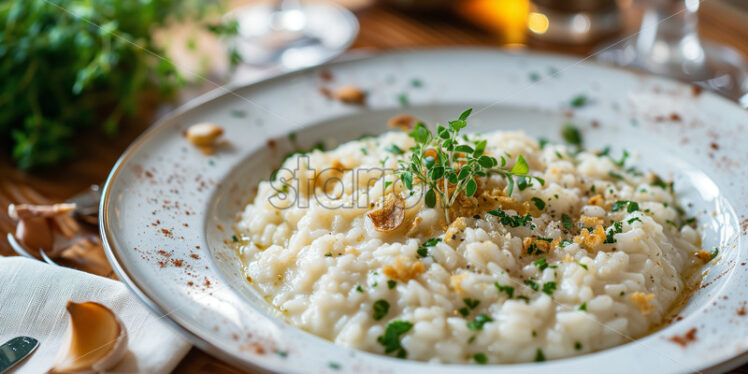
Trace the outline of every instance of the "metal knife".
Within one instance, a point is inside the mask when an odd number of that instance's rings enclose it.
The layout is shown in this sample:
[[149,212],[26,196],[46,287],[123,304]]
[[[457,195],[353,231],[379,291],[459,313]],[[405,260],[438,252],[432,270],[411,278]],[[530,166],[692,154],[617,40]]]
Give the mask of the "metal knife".
[[21,336],[12,339],[0,346],[0,374],[4,373],[10,369],[29,355],[39,346],[39,341],[31,337]]

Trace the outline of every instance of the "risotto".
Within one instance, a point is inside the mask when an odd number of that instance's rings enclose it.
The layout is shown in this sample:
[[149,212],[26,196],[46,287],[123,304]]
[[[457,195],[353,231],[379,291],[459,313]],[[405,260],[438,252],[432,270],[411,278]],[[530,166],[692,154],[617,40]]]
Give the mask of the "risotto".
[[[655,174],[641,172],[627,165],[627,154],[615,158],[607,151],[589,152],[577,147],[579,135],[573,128],[566,130],[570,145],[546,144],[517,131],[462,135],[467,113],[458,119],[432,133],[422,126],[352,141],[326,152],[318,150],[289,157],[271,181],[260,182],[255,200],[245,208],[236,227],[246,277],[288,323],[343,346],[408,359],[445,363],[515,363],[568,357],[623,344],[646,334],[663,321],[692,284],[688,280],[689,269],[710,260],[714,255],[699,249],[700,239],[692,219],[684,217],[669,184]],[[397,126],[413,127],[400,117]]]

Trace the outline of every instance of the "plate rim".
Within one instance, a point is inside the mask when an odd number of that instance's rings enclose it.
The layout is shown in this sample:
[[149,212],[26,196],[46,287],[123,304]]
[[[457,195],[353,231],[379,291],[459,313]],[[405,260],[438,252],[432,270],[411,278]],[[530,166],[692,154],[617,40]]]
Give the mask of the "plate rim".
[[[207,353],[241,368],[251,369],[269,373],[278,372],[263,361],[243,359],[221,349],[195,333],[178,321],[174,320],[162,305],[144,292],[129,271],[123,266],[115,250],[107,216],[112,186],[123,165],[143,144],[147,140],[167,124],[181,115],[249,87],[270,84],[274,81],[305,74],[311,71],[381,58],[427,53],[467,52],[505,54],[538,59],[547,58],[569,62],[575,65],[586,65],[621,72],[632,76],[648,78],[688,87],[692,84],[627,68],[610,65],[597,61],[560,53],[501,47],[463,46],[448,46],[446,47],[422,47],[382,51],[349,59],[333,60],[322,64],[274,74],[265,78],[247,83],[234,84],[230,83],[213,89],[186,102],[159,118],[136,138],[120,155],[109,173],[103,186],[99,209],[99,229],[105,254],[114,272],[119,279],[136,298],[159,317],[173,327],[195,346]],[[743,352],[703,368],[699,372],[722,372],[739,366],[748,362],[748,346]],[[718,94],[706,90],[700,95],[709,96],[729,105],[745,110],[739,104]],[[489,365],[485,369],[513,365]],[[610,350],[605,349],[582,356],[587,356]],[[454,365],[455,369],[466,365]],[[231,292],[237,292],[231,287]],[[627,343],[612,348],[621,347]]]

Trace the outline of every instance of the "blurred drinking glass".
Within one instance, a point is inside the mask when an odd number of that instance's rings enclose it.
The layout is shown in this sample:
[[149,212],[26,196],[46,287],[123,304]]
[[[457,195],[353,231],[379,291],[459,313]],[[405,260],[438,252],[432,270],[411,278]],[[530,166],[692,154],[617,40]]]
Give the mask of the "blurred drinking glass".
[[599,60],[621,66],[633,67],[657,74],[696,84],[706,89],[714,91],[726,97],[736,100],[744,107],[748,107],[748,76],[746,62],[739,52],[727,46],[702,41],[698,34],[698,24],[697,13],[700,4],[700,0],[649,0],[638,35],[623,42],[613,44],[596,53]]
[[345,51],[353,41],[358,32],[358,23],[355,16],[348,10],[335,4],[318,2],[310,3],[302,3],[298,0],[280,0],[273,2],[249,4],[233,10],[226,16],[238,22],[238,34],[231,42],[244,63],[252,65],[276,65],[291,69],[316,65],[331,59]]

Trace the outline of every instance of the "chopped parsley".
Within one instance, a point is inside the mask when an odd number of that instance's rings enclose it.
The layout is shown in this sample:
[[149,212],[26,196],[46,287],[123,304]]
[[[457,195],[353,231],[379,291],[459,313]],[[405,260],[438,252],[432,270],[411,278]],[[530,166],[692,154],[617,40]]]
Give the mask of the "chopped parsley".
[[548,140],[547,139],[540,137],[542,138],[538,138],[538,141],[540,149],[544,149],[544,147],[548,144]]
[[365,155],[368,155],[368,151],[367,149],[362,147],[361,149],[360,147],[360,151]]
[[242,118],[246,117],[246,112],[242,110],[234,109],[233,108],[230,112],[231,116],[237,118]]
[[239,240],[237,236],[236,235],[232,235],[232,238],[233,242],[239,242]]
[[548,264],[545,257],[540,259],[533,262],[533,263],[541,272],[548,267]]
[[583,311],[587,311],[587,305],[585,301],[584,303],[583,303],[579,306],[578,310]]
[[392,289],[396,287],[397,282],[394,280],[388,280],[387,283],[389,289]]
[[476,363],[483,365],[485,365],[487,362],[487,358],[485,354],[483,353],[476,353],[473,357]]
[[531,186],[532,186],[532,183],[527,178],[523,177],[519,177],[516,179],[516,183],[519,190],[522,191]]
[[428,247],[432,247],[436,245],[437,243],[441,242],[441,238],[431,238],[419,246],[417,250],[417,254],[421,257],[427,257],[428,255]]
[[537,283],[531,279],[527,279],[523,281],[526,285],[530,286],[532,290],[537,291],[538,291],[539,287]]
[[530,299],[527,296],[521,295],[516,297],[518,298],[516,299],[520,299],[523,300],[527,303],[529,303]]
[[413,326],[412,322],[397,320],[389,323],[386,327],[385,333],[377,338],[377,340],[385,349],[386,354],[396,352],[396,357],[401,358],[405,358],[407,354],[406,350],[400,345],[400,337],[409,331]]
[[324,257],[325,256],[326,257],[332,257],[332,253],[331,252],[325,253]]
[[567,230],[571,230],[573,226],[573,223],[571,219],[568,215],[564,214],[562,214],[562,223],[563,227]]
[[543,210],[545,207],[545,203],[542,199],[535,197],[531,198],[532,201],[538,209],[539,210]]
[[562,128],[561,132],[562,136],[567,143],[574,145],[581,148],[583,142],[581,134],[577,127],[572,124],[566,123]]
[[556,282],[546,282],[548,283],[544,283],[542,288],[542,292],[548,294],[548,295],[552,295],[554,291],[555,291],[557,287]]
[[571,107],[578,108],[582,107],[586,105],[588,101],[588,99],[586,95],[581,94],[576,96],[570,101],[570,103]]
[[464,317],[467,317],[470,313],[470,312],[469,308],[465,307],[460,307],[462,308],[458,309],[459,313]]
[[578,262],[577,263],[578,265],[586,270],[588,270],[588,266],[585,264]]
[[412,87],[417,88],[422,87],[423,84],[421,80],[417,78],[415,78],[410,81]]
[[528,76],[529,80],[532,82],[536,82],[540,80],[541,78],[540,74],[536,72],[530,72]]
[[627,221],[628,224],[632,224],[632,223],[637,221],[641,222],[641,219],[638,217],[634,217],[628,220]]
[[536,362],[540,362],[545,361],[545,357],[543,352],[542,349],[538,348],[536,352],[535,361]]
[[499,217],[500,221],[503,225],[507,225],[514,228],[522,226],[526,226],[528,223],[532,221],[532,217],[529,213],[524,216],[513,216],[507,215],[504,211],[499,209],[488,211],[488,214]]
[[379,320],[386,316],[389,310],[390,306],[390,304],[385,300],[381,299],[376,301],[373,305],[373,317],[375,320]]
[[606,238],[604,242],[606,244],[612,243],[616,243],[616,239],[614,238],[614,234],[623,232],[622,231],[622,222],[615,222],[614,224],[609,227],[606,231]]
[[489,322],[492,322],[493,320],[491,317],[485,314],[479,314],[474,320],[467,323],[467,327],[472,330],[476,330],[477,331],[482,330],[484,325]]
[[466,306],[471,309],[475,309],[480,303],[480,300],[475,299],[465,298],[463,300]]
[[360,284],[358,285],[357,285],[355,290],[358,292],[362,293],[364,292],[363,289]]
[[575,350],[579,351],[580,350],[582,349],[582,345],[579,341],[575,342],[574,346]]
[[719,249],[715,247],[711,253],[709,261],[713,260],[719,253]]
[[328,367],[334,370],[338,370],[342,367],[341,366],[339,363],[335,362],[329,362],[328,365]]
[[507,294],[510,299],[513,297],[514,291],[514,287],[510,286],[503,286],[501,285],[497,282],[495,282],[494,285],[497,288],[498,292],[503,292]]
[[403,93],[398,94],[397,99],[400,105],[404,107],[409,105],[410,104],[409,99],[406,93],[403,92]]

